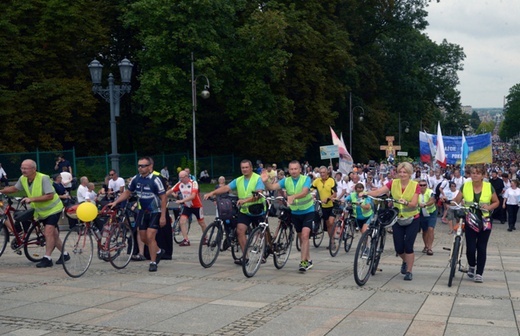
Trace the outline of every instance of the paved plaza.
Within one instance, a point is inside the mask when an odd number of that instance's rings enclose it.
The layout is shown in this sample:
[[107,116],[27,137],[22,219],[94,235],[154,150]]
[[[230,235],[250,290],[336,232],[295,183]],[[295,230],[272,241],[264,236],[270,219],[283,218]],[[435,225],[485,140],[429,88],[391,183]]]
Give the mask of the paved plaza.
[[422,255],[422,242],[419,235],[415,246],[418,252],[411,282],[404,281],[400,271],[400,259],[393,254],[392,236],[388,235],[385,255],[380,264],[381,271],[371,277],[365,287],[358,287],[352,278],[354,251],[359,235],[355,237],[353,250],[346,254],[343,248],[335,259],[329,255],[325,242],[318,248],[311,247],[314,268],[303,274],[298,271],[299,253],[294,246],[288,264],[281,270],[275,269],[271,256],[253,278],[246,278],[239,266],[234,265],[229,251],[223,252],[212,268],[204,269],[198,262],[199,225],[192,226],[192,247],[174,247],[174,259],[161,261],[157,273],[148,273],[148,262],[131,262],[126,269],[118,271],[109,264],[96,258],[85,275],[78,279],[69,278],[60,265],[45,269],[38,269],[23,256],[16,255],[8,248],[0,258],[0,335],[332,335],[519,335],[520,289],[520,231],[506,232],[507,225],[496,224],[490,239],[484,283],[477,284],[458,273],[451,288],[447,287],[448,275],[448,252],[442,249],[451,245],[447,227],[438,220],[433,256]]

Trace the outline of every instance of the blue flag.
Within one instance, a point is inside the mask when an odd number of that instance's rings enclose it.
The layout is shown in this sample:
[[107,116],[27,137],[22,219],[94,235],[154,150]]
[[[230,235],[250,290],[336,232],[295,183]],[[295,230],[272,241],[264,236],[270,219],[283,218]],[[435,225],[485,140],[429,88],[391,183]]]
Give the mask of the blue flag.
[[464,174],[465,169],[466,161],[469,155],[469,147],[463,132],[462,131],[462,136],[461,155],[461,173]]

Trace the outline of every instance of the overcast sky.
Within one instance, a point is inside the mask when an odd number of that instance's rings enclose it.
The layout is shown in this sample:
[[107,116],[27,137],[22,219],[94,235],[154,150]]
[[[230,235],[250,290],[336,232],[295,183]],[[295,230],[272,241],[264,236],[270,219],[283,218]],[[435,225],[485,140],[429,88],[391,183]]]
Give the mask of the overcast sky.
[[430,24],[425,32],[434,41],[439,43],[444,39],[462,47],[466,56],[463,62],[464,70],[458,73],[460,84],[457,88],[461,93],[461,104],[476,107],[503,107],[503,100],[513,85],[520,83],[520,0],[439,0],[432,0],[427,9],[429,14],[427,20]]

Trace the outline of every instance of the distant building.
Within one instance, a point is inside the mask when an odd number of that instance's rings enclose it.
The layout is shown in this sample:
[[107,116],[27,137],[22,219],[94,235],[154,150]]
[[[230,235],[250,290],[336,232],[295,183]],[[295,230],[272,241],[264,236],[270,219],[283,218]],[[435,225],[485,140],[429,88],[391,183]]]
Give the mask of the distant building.
[[471,115],[473,111],[473,110],[472,106],[468,105],[464,106],[461,106],[462,113]]

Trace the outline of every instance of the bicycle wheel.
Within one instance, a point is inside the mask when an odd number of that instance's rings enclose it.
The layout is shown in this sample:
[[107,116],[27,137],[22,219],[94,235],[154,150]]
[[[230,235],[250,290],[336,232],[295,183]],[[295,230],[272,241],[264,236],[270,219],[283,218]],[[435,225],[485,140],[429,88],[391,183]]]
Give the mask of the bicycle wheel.
[[355,255],[353,272],[355,281],[359,286],[363,286],[368,280],[371,274],[370,275],[371,268],[372,270],[373,257],[371,253],[372,249],[371,248],[372,243],[371,230],[369,229],[363,233],[359,241],[357,246]]
[[109,260],[113,267],[117,269],[121,269],[126,267],[130,261],[135,247],[134,240],[134,236],[131,227],[125,221],[120,223],[114,223],[111,230],[110,235],[107,239],[109,239],[109,248],[108,252],[109,256]]
[[301,251],[301,247],[300,236],[299,238],[297,234],[296,236],[296,247],[297,251]]
[[335,257],[339,251],[340,248],[343,235],[343,229],[344,231],[343,223],[340,219],[334,223],[332,236],[329,239],[329,252],[332,257]]
[[274,264],[277,269],[283,268],[287,262],[291,251],[292,246],[293,232],[291,224],[283,223],[280,223],[280,228],[276,238],[273,244],[273,256]]
[[71,258],[63,263],[63,267],[66,273],[71,277],[76,278],[82,276],[88,269],[92,261],[94,252],[93,245],[93,240],[91,235],[85,224],[79,224],[73,229],[68,232],[63,241],[63,252],[67,252],[70,257]]
[[320,223],[320,225],[317,231],[317,232],[314,233],[313,238],[313,245],[317,248],[320,246],[323,240],[324,236],[324,231],[325,231],[323,227],[324,223]]
[[256,273],[261,263],[265,248],[265,237],[264,228],[258,225],[250,234],[246,244],[245,251],[243,258],[242,268],[243,272],[246,277],[253,277]]
[[172,228],[173,233],[172,231],[173,238],[175,243],[179,244],[182,242],[183,238],[180,228],[180,214],[175,220],[173,223]]
[[371,272],[372,276],[373,274],[374,276],[378,269],[378,265],[380,261],[381,256],[384,250],[385,241],[386,233],[386,229],[382,228],[379,230],[381,230],[380,235],[375,242],[374,247],[374,260]]
[[[223,237],[222,226],[219,221],[214,221],[206,227],[202,235],[201,242],[199,245],[199,249],[198,254],[200,264],[205,268],[211,267],[215,262],[219,254],[221,242]],[[203,241],[207,240],[207,242]]]
[[355,221],[351,219],[346,224],[344,233],[343,237],[344,241],[344,248],[347,253],[350,251],[352,245],[355,232]]
[[41,261],[45,254],[46,244],[44,233],[44,225],[37,222],[33,222],[30,227],[26,235],[24,242],[24,253],[28,260],[33,262],[37,262]]
[[2,255],[6,248],[9,238],[9,233],[7,228],[5,225],[5,219],[2,219],[0,222],[0,256]]
[[450,263],[450,270],[448,282],[448,287],[452,286],[453,279],[456,271],[460,253],[461,243],[461,238],[460,236],[456,236],[454,240],[453,245],[451,250]]

